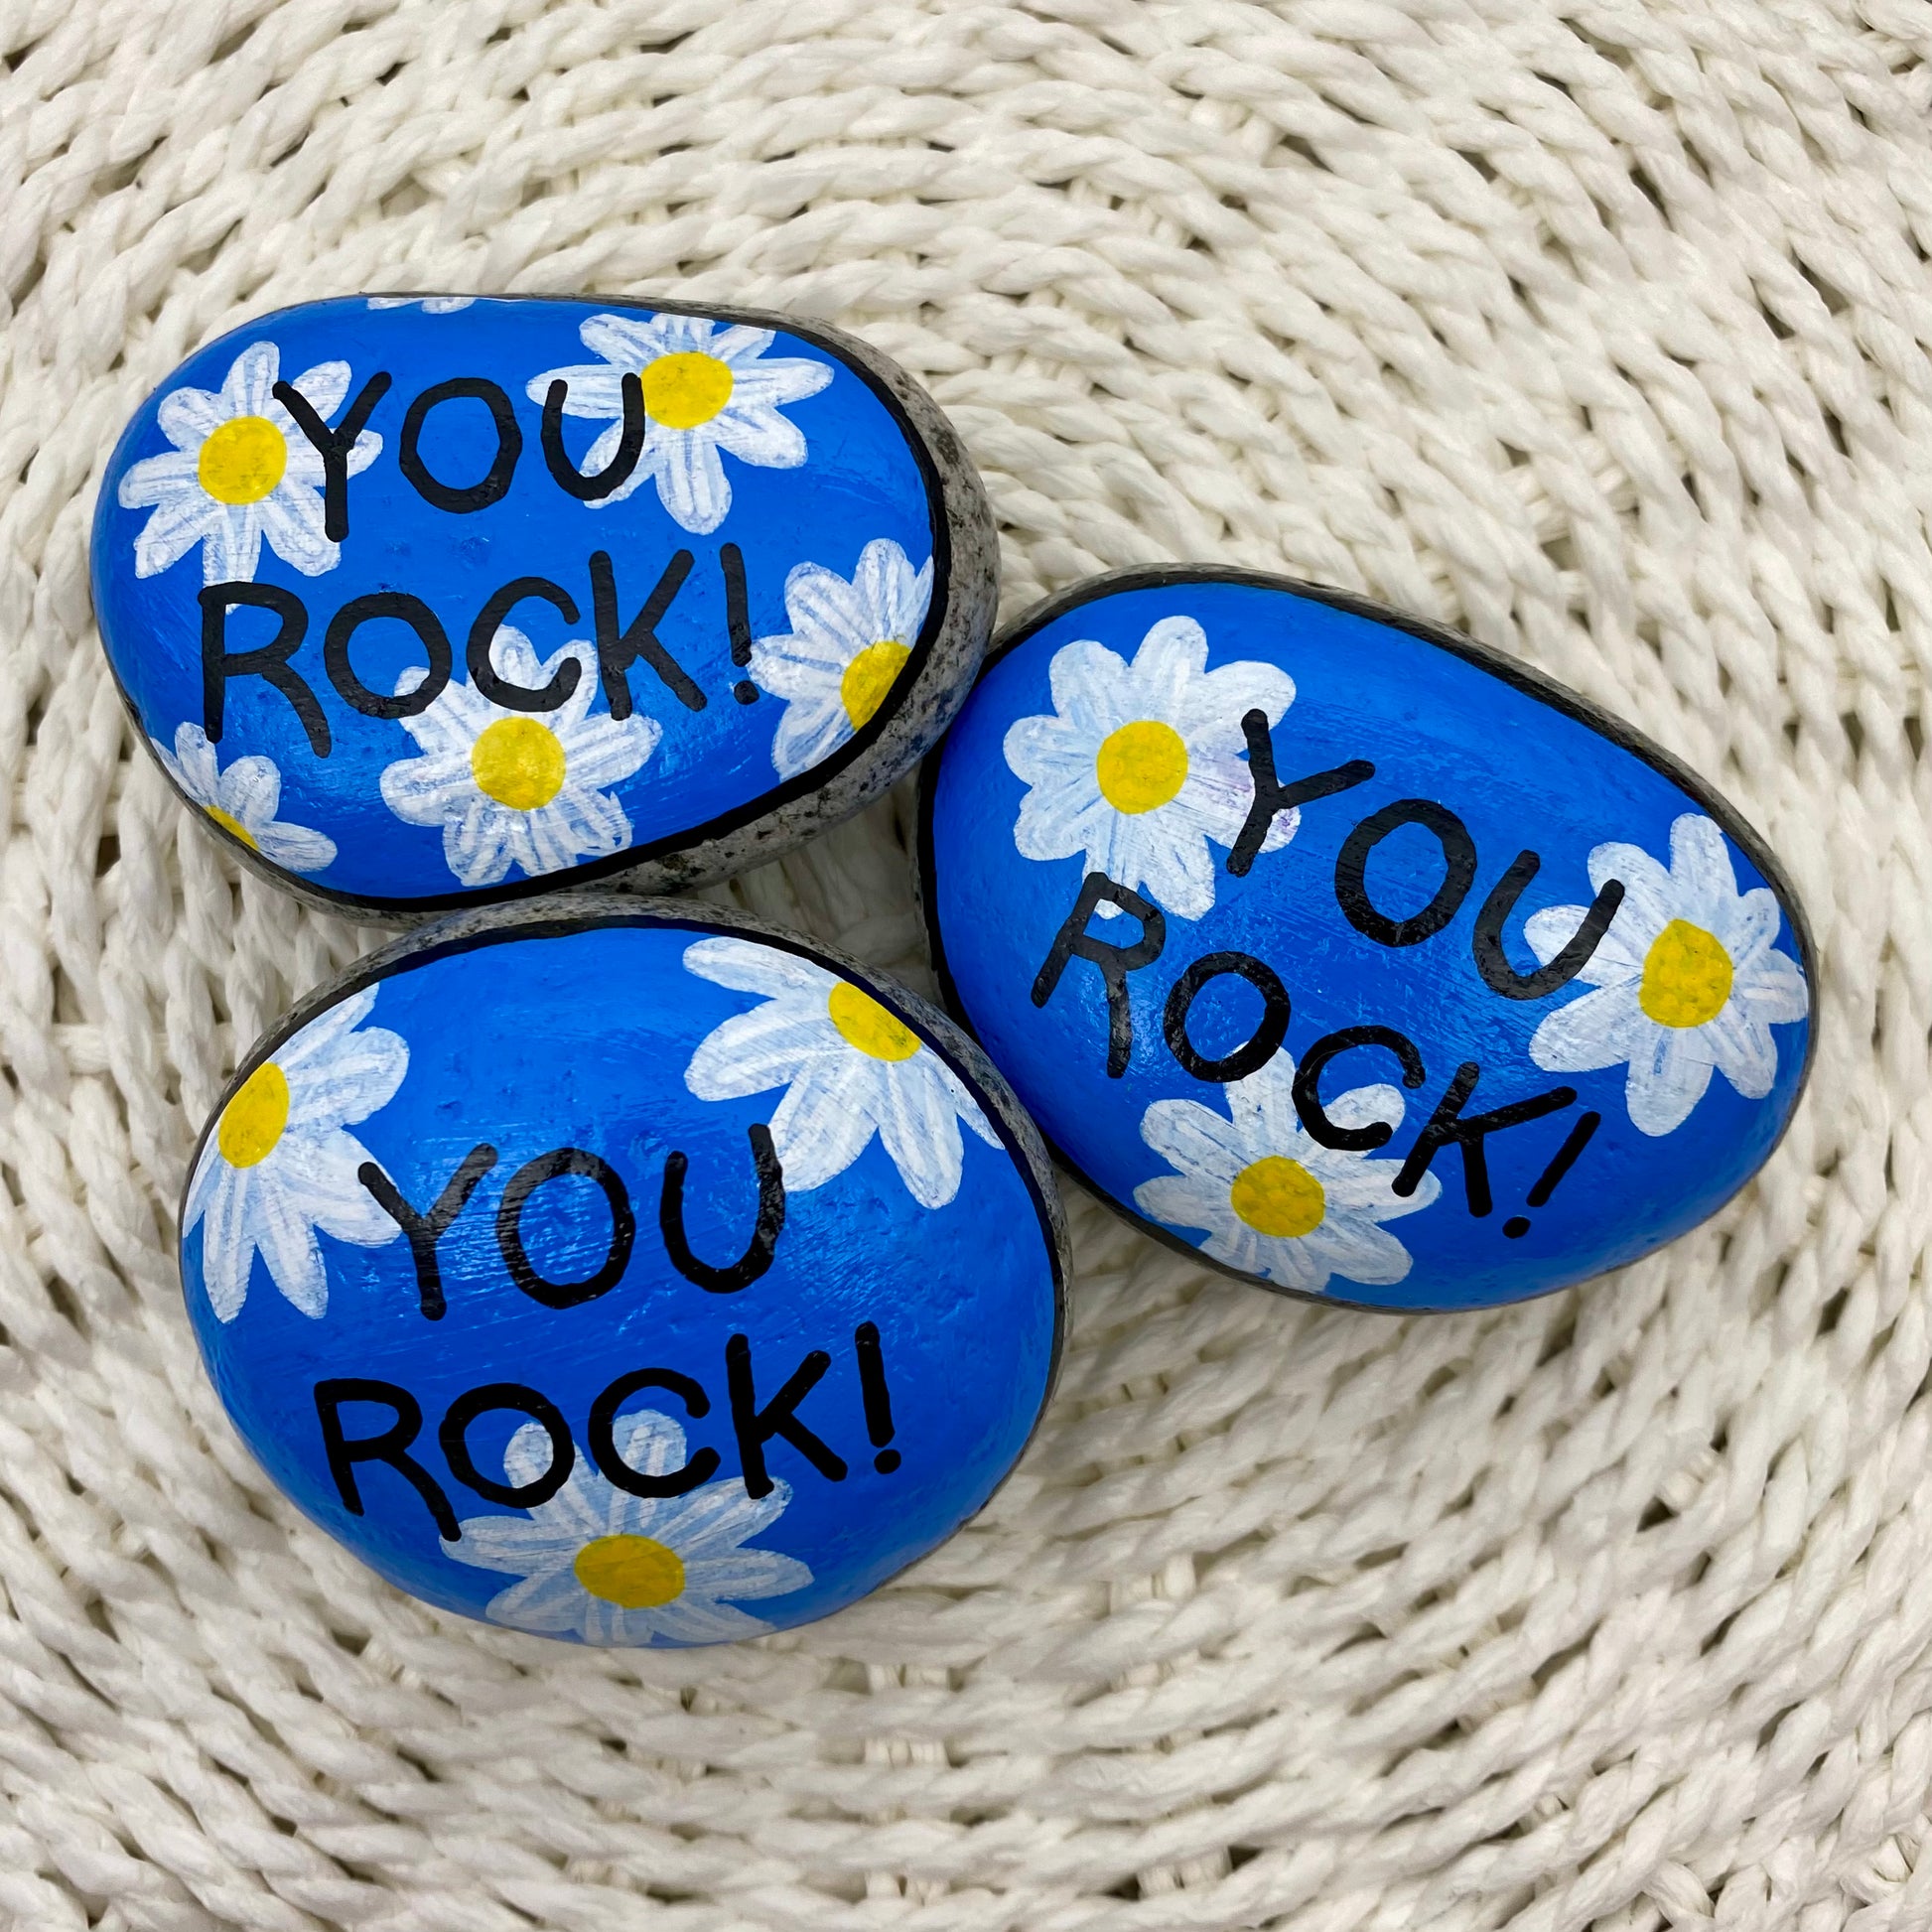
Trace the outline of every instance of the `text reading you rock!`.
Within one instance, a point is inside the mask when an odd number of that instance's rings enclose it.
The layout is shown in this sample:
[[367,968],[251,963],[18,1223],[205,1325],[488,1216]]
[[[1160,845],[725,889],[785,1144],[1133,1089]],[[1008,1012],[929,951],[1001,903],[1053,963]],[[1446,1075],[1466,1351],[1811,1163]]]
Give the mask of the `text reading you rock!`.
[[91,546],[95,605],[109,661],[145,740],[182,795],[244,856],[289,888],[335,908],[383,918],[513,897],[629,870],[643,886],[686,886],[780,851],[880,794],[944,729],[978,666],[996,598],[995,550],[979,483],[944,418],[909,376],[850,338],[774,318],[560,299],[349,299],[283,310],[207,345],[176,370],[139,409],[112,455]]
[[1789,1120],[1808,1066],[1813,1020],[1809,943],[1795,898],[1763,843],[1712,789],[1630,729],[1472,641],[1339,595],[1245,573],[1180,568],[1096,580],[1033,613],[1001,646],[925,778],[921,860],[930,936],[948,996],[1072,1170],[1151,1233],[1264,1287],[1383,1308],[1456,1308],[1519,1300],[1631,1261],[1710,1215],[1763,1164]]

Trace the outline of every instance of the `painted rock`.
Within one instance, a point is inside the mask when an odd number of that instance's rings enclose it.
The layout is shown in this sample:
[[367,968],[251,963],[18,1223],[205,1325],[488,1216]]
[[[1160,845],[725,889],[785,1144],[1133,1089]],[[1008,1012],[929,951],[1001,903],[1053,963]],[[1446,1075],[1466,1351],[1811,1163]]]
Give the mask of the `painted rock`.
[[985,1502],[1019,1455],[1048,1395],[1060,1344],[1064,1234],[1038,1135],[981,1054],[941,1014],[876,975],[717,910],[607,897],[452,918],[375,954],[304,1004],[250,1053],[201,1138],[183,1202],[181,1262],[188,1308],[208,1369],[239,1433],[276,1482],[319,1524],[405,1591],[491,1623],[599,1645],[683,1645],[729,1640],[804,1623],[853,1601],[937,1545]]
[[1258,1286],[1381,1309],[1450,1309],[1508,1303],[1576,1282],[1644,1255],[1709,1216],[1764,1162],[1788,1122],[1806,1073],[1814,1018],[1810,950],[1801,912],[1775,862],[1735,812],[1674,759],[1580,698],[1465,638],[1333,592],[1246,573],[1174,568],[1099,579],[1033,612],[1000,646],[925,779],[921,863],[929,931],[947,995],[1072,1172],[1151,1234]]
[[141,734],[181,794],[256,868],[317,903],[378,920],[525,896],[629,870],[645,890],[685,887],[774,854],[862,807],[911,765],[948,723],[978,667],[996,602],[996,551],[983,492],[953,433],[924,391],[877,351],[825,328],[732,311],[581,300],[352,297],[278,311],[197,351],[141,406],[112,454],[91,541],[94,604],[109,661]]

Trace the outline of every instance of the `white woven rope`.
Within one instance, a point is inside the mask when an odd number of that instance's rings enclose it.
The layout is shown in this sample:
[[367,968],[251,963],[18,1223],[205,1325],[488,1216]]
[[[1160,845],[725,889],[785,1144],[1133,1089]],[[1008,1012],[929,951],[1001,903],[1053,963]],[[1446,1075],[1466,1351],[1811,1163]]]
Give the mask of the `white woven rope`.
[[[921,1932],[1760,1927],[1901,1932],[1932,1925],[1932,1339],[1924,1260],[1932,1211],[1932,779],[1922,743],[1932,639],[1932,9],[1921,0],[1043,0],[1027,8],[842,0],[0,0],[0,1919],[39,1932],[905,1927]],[[921,373],[969,441],[1003,521],[1009,611],[1095,568],[1173,557],[1233,560],[1353,586],[1475,631],[1627,716],[1726,788],[1788,861],[1822,942],[1824,1031],[1811,1092],[1773,1165],[1715,1224],[1611,1281],[1498,1315],[1401,1321],[1300,1308],[1205,1276],[1078,1201],[1075,1320],[1061,1392],[1020,1473],[981,1520],[904,1581],[830,1622],[756,1646],[681,1655],[581,1653],[434,1614],[383,1587],[279,1500],[229,1431],[194,1354],[171,1263],[172,1209],[191,1137],[237,1051],[297,994],[371,941],[235,877],[134,750],[100,659],[85,595],[85,531],[104,455],[138,398],[199,342],[271,305],[395,286],[712,295],[836,318]],[[902,801],[732,890],[744,901],[917,973]]]

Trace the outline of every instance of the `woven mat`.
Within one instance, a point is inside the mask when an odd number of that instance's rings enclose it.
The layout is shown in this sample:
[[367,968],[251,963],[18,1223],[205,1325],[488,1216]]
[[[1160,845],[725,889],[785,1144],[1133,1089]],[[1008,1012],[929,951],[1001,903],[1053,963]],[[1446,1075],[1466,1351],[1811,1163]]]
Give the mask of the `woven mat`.
[[[0,862],[0,1915],[35,1932],[907,1927],[923,1932],[1682,1926],[1918,1928],[1932,1924],[1932,1337],[1924,1264],[1932,1206],[1932,785],[1922,732],[1932,641],[1932,10],[1920,0],[1214,0],[917,7],[853,0],[5,0],[0,20],[0,759],[10,820]],[[172,1265],[173,1207],[191,1138],[235,1056],[291,998],[375,941],[236,877],[134,750],[99,657],[84,582],[86,523],[112,435],[142,394],[198,343],[272,305],[393,286],[715,296],[835,318],[918,371],[967,437],[1003,521],[1008,611],[1094,569],[1172,557],[1229,560],[1348,585],[1473,631],[1621,712],[1725,788],[1788,861],[1822,944],[1824,1031],[1811,1092],[1776,1160],[1716,1222],[1620,1277],[1492,1316],[1399,1320],[1300,1307],[1206,1276],[1078,1200],[1074,1328],[1059,1394],[1019,1475],[966,1533],[875,1599],[801,1633],[708,1653],[587,1654],[432,1613],[382,1586],[279,1500],[228,1430],[195,1357]],[[903,798],[730,893],[917,977]]]

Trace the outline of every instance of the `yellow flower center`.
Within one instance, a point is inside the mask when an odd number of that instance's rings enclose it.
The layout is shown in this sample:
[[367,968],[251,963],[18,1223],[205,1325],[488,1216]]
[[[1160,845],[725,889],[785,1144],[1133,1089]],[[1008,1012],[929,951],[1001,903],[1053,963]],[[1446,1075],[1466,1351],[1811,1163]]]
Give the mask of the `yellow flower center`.
[[205,439],[198,461],[199,482],[206,492],[220,502],[235,505],[257,502],[269,495],[281,481],[287,468],[288,450],[285,437],[275,424],[261,416],[243,415],[219,425]]
[[908,646],[895,640],[880,640],[869,644],[852,659],[843,674],[840,687],[841,701],[854,730],[859,730],[874,717],[909,655]]
[[259,849],[256,839],[235,817],[217,806],[210,805],[204,808],[209,818],[234,837],[252,849]]
[[673,430],[688,430],[711,420],[727,406],[734,391],[734,376],[728,364],[706,353],[689,351],[666,354],[653,360],[640,372],[646,417]]
[[290,1107],[290,1091],[285,1074],[277,1064],[269,1060],[255,1069],[223,1110],[217,1128],[217,1148],[225,1163],[242,1170],[259,1164],[275,1149],[285,1131]]
[[1726,950],[1713,933],[1681,919],[1671,921],[1651,944],[1644,962],[1639,998],[1641,1011],[1656,1024],[1677,1029],[1696,1028],[1716,1018],[1728,1003],[1735,971]]
[[1160,721],[1143,720],[1127,724],[1114,732],[1101,744],[1096,759],[1096,773],[1101,794],[1115,809],[1128,814],[1141,814],[1172,801],[1187,777],[1188,759],[1185,744],[1177,732]]
[[564,748],[553,730],[533,718],[520,716],[493,721],[477,738],[471,754],[472,773],[479,788],[495,801],[514,810],[531,811],[548,804],[564,785],[567,761]]
[[1230,1197],[1234,1212],[1245,1224],[1265,1235],[1281,1238],[1306,1237],[1322,1223],[1325,1213],[1325,1191],[1319,1179],[1299,1163],[1283,1156],[1268,1156],[1246,1167],[1233,1181]]
[[842,981],[831,989],[827,1004],[834,1027],[848,1043],[873,1058],[893,1062],[905,1060],[920,1050],[918,1037],[888,1009],[857,987]]
[[577,1580],[590,1594],[626,1609],[653,1608],[671,1602],[683,1592],[686,1570],[677,1552],[652,1538],[618,1533],[598,1538],[581,1547],[572,1566]]

